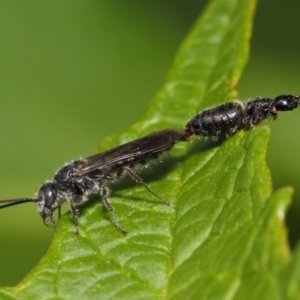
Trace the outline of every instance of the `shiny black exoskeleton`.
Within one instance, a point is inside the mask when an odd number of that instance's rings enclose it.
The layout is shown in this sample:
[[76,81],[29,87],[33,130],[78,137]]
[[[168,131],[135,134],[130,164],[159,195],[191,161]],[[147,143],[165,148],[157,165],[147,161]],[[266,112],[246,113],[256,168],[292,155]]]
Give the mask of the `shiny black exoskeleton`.
[[248,130],[261,122],[271,116],[276,119],[277,115],[277,111],[288,111],[298,107],[300,96],[282,95],[277,97],[273,100],[269,98],[262,98],[258,97],[251,100],[239,101],[235,101],[217,106],[203,111],[198,114],[187,123],[183,140],[187,140],[194,135],[216,138],[223,137],[229,137],[241,129]]
[[11,206],[29,202],[36,202],[41,216],[45,224],[52,228],[56,223],[52,212],[58,208],[60,217],[60,209],[63,202],[68,201],[76,226],[76,233],[78,233],[78,211],[76,206],[87,201],[89,194],[95,193],[101,196],[106,207],[112,214],[114,222],[121,232],[125,232],[120,225],[108,198],[109,191],[106,185],[107,182],[116,180],[124,173],[128,174],[132,179],[141,184],[151,193],[165,203],[169,203],[152,191],[136,173],[133,169],[138,164],[144,164],[150,159],[157,158],[162,152],[170,150],[178,141],[187,141],[195,135],[214,138],[229,137],[241,129],[247,130],[271,116],[276,119],[278,111],[288,111],[298,107],[300,103],[300,96],[283,95],[277,97],[273,100],[268,98],[256,98],[251,100],[239,101],[223,104],[199,113],[187,123],[185,130],[168,129],[162,130],[112,149],[85,159],[74,161],[59,170],[51,181],[44,184],[33,198],[24,198],[8,200],[0,200],[1,205],[0,209]]
[[109,194],[109,190],[106,185],[106,181],[113,181],[118,179],[123,173],[127,174],[138,183],[143,184],[148,191],[168,205],[168,202],[152,191],[136,173],[132,168],[139,164],[144,164],[150,159],[156,158],[165,151],[171,149],[182,137],[183,131],[172,129],[162,130],[112,149],[84,159],[75,161],[58,170],[53,179],[42,186],[33,199],[27,198],[8,200],[1,200],[0,203],[6,203],[0,207],[0,209],[10,206],[28,202],[36,202],[40,214],[45,224],[50,227],[54,227],[56,223],[52,212],[58,208],[60,214],[60,209],[63,202],[68,201],[70,209],[74,219],[76,227],[75,233],[78,234],[78,212],[77,205],[82,204],[88,200],[88,195],[94,193],[99,194],[102,198],[105,206],[112,214],[114,223],[121,232],[125,233],[120,225],[108,198]]

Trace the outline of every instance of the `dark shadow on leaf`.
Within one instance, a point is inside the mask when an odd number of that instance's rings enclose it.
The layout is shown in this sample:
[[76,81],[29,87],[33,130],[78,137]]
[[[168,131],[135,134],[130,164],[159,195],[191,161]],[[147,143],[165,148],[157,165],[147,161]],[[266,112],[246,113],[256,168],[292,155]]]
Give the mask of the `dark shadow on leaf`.
[[211,150],[211,149],[219,147],[223,142],[224,141],[217,140],[219,141],[214,141],[211,139],[199,139],[197,140],[192,142],[192,146],[188,149],[186,156],[189,157],[200,152],[203,152]]

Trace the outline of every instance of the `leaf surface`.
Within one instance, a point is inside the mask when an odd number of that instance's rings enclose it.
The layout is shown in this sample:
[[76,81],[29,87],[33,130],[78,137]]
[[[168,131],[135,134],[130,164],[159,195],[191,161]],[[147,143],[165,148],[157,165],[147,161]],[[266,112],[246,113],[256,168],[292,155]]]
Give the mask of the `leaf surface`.
[[[116,228],[101,201],[97,198],[81,209],[80,221],[80,236],[74,236],[74,226],[70,214],[66,214],[59,222],[49,251],[40,262],[22,282],[13,288],[3,288],[0,292],[1,299],[256,299],[294,299],[299,293],[299,250],[291,260],[286,240],[286,234],[283,224],[284,213],[290,200],[291,189],[283,189],[272,194],[270,175],[265,162],[266,147],[269,135],[269,127],[261,126],[249,132],[240,132],[220,145],[212,145],[204,141],[195,140],[190,143],[178,143],[171,151],[138,173],[156,193],[171,201],[171,207],[161,203],[142,187],[126,179],[110,185],[112,192],[110,198],[122,226],[128,233],[125,237]],[[200,110],[236,97],[236,86],[247,58],[255,1],[251,0],[220,0],[211,2],[183,43],[178,53],[163,85],[151,103],[145,117],[131,128],[104,141],[99,150],[103,151],[160,129],[173,127],[184,128],[186,122]]]

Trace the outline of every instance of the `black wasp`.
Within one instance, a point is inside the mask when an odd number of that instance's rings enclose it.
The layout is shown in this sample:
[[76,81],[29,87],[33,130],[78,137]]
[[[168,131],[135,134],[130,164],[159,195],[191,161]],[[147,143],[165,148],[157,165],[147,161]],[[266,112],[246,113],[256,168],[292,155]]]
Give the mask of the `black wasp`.
[[53,179],[43,185],[36,194],[33,199],[29,198],[24,198],[8,200],[1,200],[0,203],[6,203],[0,207],[0,209],[11,206],[29,202],[36,202],[40,214],[45,224],[49,227],[54,227],[56,223],[53,214],[54,209],[58,209],[60,215],[61,206],[63,202],[68,201],[71,212],[73,216],[76,228],[75,234],[78,234],[78,210],[76,206],[87,201],[89,194],[100,194],[103,200],[105,206],[112,214],[114,222],[119,230],[124,233],[126,232],[121,228],[112,206],[109,201],[109,191],[104,182],[117,180],[124,173],[128,174],[132,179],[141,184],[151,193],[165,203],[169,203],[149,188],[145,182],[140,178],[132,168],[138,164],[145,164],[149,159],[156,158],[163,152],[172,148],[174,144],[178,142],[184,133],[173,129],[162,130],[112,149],[81,160],[77,160],[61,168],[55,175]]
[[300,96],[282,95],[274,99],[257,97],[251,100],[235,101],[214,107],[199,113],[187,123],[185,130],[169,129],[162,130],[112,149],[85,159],[78,160],[66,165],[57,172],[52,180],[44,184],[33,198],[24,198],[8,200],[1,200],[0,203],[4,203],[0,209],[11,206],[29,202],[36,202],[41,216],[45,224],[50,227],[54,227],[56,222],[53,216],[53,210],[58,209],[60,217],[60,209],[63,202],[68,201],[75,223],[76,229],[75,233],[78,234],[78,211],[76,206],[88,201],[88,195],[93,193],[100,194],[106,207],[112,214],[114,222],[119,230],[124,233],[109,201],[109,191],[105,183],[119,179],[125,172],[135,181],[143,185],[147,190],[167,205],[168,202],[152,191],[133,169],[138,164],[144,165],[149,159],[156,158],[165,151],[170,150],[178,141],[187,141],[195,135],[216,138],[229,137],[241,129],[248,130],[257,125],[270,116],[276,119],[278,111],[288,111],[297,108],[300,104]]

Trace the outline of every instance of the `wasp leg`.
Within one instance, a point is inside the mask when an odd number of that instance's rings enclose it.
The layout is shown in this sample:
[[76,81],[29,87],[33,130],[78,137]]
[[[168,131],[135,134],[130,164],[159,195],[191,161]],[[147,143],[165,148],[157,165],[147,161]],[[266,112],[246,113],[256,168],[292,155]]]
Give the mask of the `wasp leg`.
[[170,202],[164,199],[157,194],[152,190],[150,188],[142,179],[142,178],[138,176],[135,172],[128,167],[124,167],[124,169],[131,178],[138,183],[143,185],[147,190],[157,198],[161,200],[161,201],[169,206],[170,204]]
[[[74,203],[73,205],[73,201],[72,198],[69,202],[69,207],[73,217],[75,225],[75,234],[78,235],[79,233],[79,227],[78,222],[79,210],[75,208]],[[59,209],[59,213],[60,215],[60,211]]]
[[107,188],[102,185],[100,188],[100,194],[103,200],[105,206],[108,211],[112,214],[113,220],[113,221],[115,225],[121,233],[126,234],[128,233],[124,230],[122,228],[115,213],[114,209],[110,202],[108,198],[109,192]]

